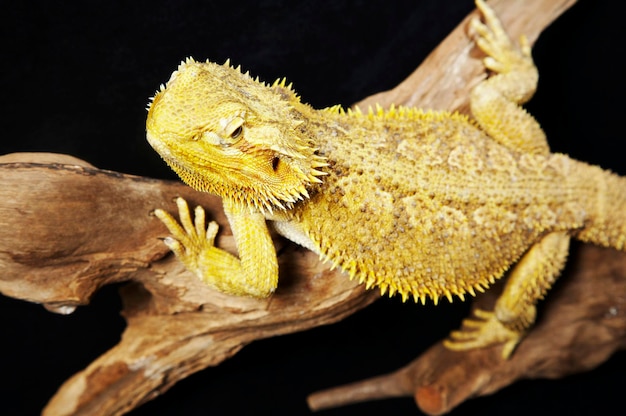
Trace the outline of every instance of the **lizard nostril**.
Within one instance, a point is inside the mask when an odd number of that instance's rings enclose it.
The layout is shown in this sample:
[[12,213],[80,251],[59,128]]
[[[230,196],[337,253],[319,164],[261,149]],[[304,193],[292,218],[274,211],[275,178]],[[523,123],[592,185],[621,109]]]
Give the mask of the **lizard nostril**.
[[272,168],[275,172],[277,169],[280,161],[279,157],[274,157],[272,160]]

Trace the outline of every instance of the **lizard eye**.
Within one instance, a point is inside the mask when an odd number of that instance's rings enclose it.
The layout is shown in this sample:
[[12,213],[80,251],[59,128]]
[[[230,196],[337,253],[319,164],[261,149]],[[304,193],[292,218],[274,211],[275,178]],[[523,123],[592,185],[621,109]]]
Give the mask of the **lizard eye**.
[[228,141],[232,144],[239,138],[240,138],[243,132],[243,128],[244,120],[242,116],[236,116],[231,119],[227,119],[222,121],[221,123],[223,127],[221,133],[223,135],[224,139]]
[[241,134],[243,130],[243,127],[240,125],[239,127],[235,128],[231,134],[232,135],[230,135],[232,139],[237,139]]

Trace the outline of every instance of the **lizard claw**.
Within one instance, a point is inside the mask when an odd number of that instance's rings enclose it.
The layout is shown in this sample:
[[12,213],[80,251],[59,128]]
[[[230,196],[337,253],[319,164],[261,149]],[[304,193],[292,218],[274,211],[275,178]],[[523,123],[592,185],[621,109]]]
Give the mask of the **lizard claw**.
[[213,221],[209,222],[208,227],[205,228],[205,211],[201,206],[197,206],[194,211],[194,221],[192,222],[190,211],[187,203],[183,198],[177,197],[176,202],[179,212],[180,222],[163,210],[157,208],[154,212],[155,216],[167,227],[172,236],[165,237],[164,242],[185,265],[192,270],[197,269],[197,261],[202,251],[209,247],[213,247],[215,238],[217,234],[219,227],[217,223]]
[[504,344],[501,356],[505,359],[509,357],[525,333],[510,328],[504,325],[496,316],[494,312],[477,309],[474,312],[475,318],[470,318],[463,321],[464,330],[454,331],[450,334],[449,338],[444,341],[444,346],[450,350],[461,351],[485,347],[497,344]]

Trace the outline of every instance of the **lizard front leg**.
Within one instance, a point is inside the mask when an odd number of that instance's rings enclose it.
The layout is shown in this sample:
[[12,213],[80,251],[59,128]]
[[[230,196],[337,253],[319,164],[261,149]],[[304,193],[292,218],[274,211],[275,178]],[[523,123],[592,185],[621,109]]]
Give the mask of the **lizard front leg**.
[[214,241],[219,226],[212,220],[205,229],[205,213],[201,206],[196,207],[194,221],[192,221],[188,205],[184,199],[178,197],[176,201],[179,210],[180,224],[168,213],[159,209],[155,210],[155,214],[164,224],[173,236],[164,239],[165,243],[188,269],[197,275],[206,284],[224,293],[262,298],[269,296],[276,289],[278,278],[278,268],[275,250],[264,217],[261,213],[254,213],[225,203],[224,207],[232,229],[239,252],[239,259],[227,252],[214,246]]
[[534,322],[536,314],[536,302],[541,299],[550,288],[562,270],[568,254],[570,237],[564,232],[554,232],[547,235],[540,241],[531,247],[514,268],[511,272],[504,289],[497,301],[493,312],[477,309],[475,313],[476,319],[468,319],[464,321],[464,330],[451,332],[450,339],[443,342],[446,347],[453,350],[464,350],[483,347],[501,343],[505,344],[502,351],[503,358],[508,358]]

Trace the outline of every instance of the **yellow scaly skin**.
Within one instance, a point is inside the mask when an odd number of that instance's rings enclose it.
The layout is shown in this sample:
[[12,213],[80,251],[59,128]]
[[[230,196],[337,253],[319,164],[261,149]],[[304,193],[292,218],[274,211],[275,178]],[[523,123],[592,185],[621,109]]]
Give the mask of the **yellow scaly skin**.
[[384,293],[422,301],[465,296],[483,290],[510,269],[508,281],[493,311],[479,311],[445,342],[448,348],[460,350],[504,343],[503,356],[508,357],[535,319],[535,304],[549,289],[565,264],[570,237],[623,250],[626,237],[626,180],[596,167],[550,152],[544,134],[535,119],[518,106],[533,96],[538,76],[524,37],[519,48],[511,42],[491,9],[481,0],[475,1],[485,20],[472,22],[478,47],[487,54],[483,64],[494,74],[475,88],[470,98],[473,120],[463,115],[401,107],[385,111],[379,108],[364,114],[338,107],[316,110],[303,103],[284,80],[267,86],[227,64],[183,62],[152,100],[147,119],[147,139],[153,147],[189,186],[221,196],[238,246],[239,259],[212,245],[218,228],[213,221],[206,228],[203,208],[196,208],[194,221],[184,200],[177,199],[181,224],[163,210],[154,211],[173,235],[164,241],[185,265],[211,287],[230,294],[263,297],[271,296],[277,285],[279,267],[266,220],[285,237],[310,249],[370,288],[376,286]]

